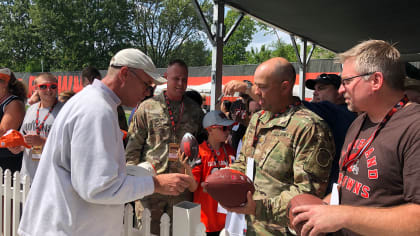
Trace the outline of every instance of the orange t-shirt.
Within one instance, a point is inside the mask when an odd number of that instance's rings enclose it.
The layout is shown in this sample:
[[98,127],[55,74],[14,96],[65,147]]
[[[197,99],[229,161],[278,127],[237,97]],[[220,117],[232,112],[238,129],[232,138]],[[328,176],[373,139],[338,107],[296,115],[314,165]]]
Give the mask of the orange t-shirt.
[[[201,204],[201,222],[205,224],[206,228],[206,232],[215,232],[220,231],[224,228],[225,224],[225,219],[226,215],[217,212],[218,203],[207,193],[203,192],[203,188],[201,187],[201,183],[204,182],[208,175],[217,170],[221,168],[227,167],[231,162],[231,158],[235,156],[235,152],[231,146],[226,144],[220,148],[213,154],[211,150],[207,144],[207,142],[203,142],[203,143],[199,145],[199,155],[201,159],[201,163],[193,168],[192,172],[194,177],[198,184],[198,188],[194,193],[194,202],[200,204]],[[218,156],[216,161],[214,155]]]

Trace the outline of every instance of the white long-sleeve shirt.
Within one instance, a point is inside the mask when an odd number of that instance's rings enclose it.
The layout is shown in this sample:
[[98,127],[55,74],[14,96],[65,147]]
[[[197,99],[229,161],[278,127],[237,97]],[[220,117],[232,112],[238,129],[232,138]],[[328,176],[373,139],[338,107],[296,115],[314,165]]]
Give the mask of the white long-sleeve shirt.
[[106,86],[96,79],[93,84],[84,89],[67,102],[61,110],[54,123],[44,148],[39,166],[26,202],[18,233],[23,236],[30,235],[79,235],[120,235],[122,229],[123,215],[123,204],[153,193],[154,187],[152,176],[145,177],[127,176],[125,166],[124,150],[122,140],[122,134],[119,128],[117,117],[117,107],[120,102],[119,98]]

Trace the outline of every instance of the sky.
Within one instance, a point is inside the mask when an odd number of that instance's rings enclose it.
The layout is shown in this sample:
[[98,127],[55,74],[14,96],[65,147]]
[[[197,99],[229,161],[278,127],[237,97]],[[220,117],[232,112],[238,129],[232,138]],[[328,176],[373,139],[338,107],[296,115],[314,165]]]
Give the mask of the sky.
[[[277,40],[277,36],[272,33],[268,33],[268,35],[266,31],[258,31],[257,33],[253,35],[253,39],[250,45],[247,47],[247,51],[250,51],[251,48],[255,48],[260,49],[261,46],[265,44],[267,45],[271,43],[272,42]],[[279,30],[276,30],[281,39],[286,43],[291,43],[290,36],[287,34]]]
[[[251,48],[255,48],[260,49],[263,44],[268,45],[277,40],[277,36],[274,33],[261,30],[257,30],[259,31],[253,35],[253,39],[246,49],[248,51],[252,50],[251,49]],[[284,31],[276,30],[281,39],[286,43],[291,44],[291,42],[289,34],[282,32]],[[211,45],[209,41],[207,41],[207,46],[210,50],[211,49]]]
[[[268,33],[267,32],[259,29],[257,33],[253,35],[253,39],[251,43],[246,49],[248,51],[252,50],[250,49],[252,48],[256,48],[259,50],[263,44],[269,45],[272,42],[277,40],[277,36],[275,34],[271,33],[266,34]],[[276,30],[281,39],[286,43],[290,43],[291,44],[290,36],[282,31],[278,30]],[[228,10],[233,10],[227,6],[225,8],[225,14],[226,16]]]

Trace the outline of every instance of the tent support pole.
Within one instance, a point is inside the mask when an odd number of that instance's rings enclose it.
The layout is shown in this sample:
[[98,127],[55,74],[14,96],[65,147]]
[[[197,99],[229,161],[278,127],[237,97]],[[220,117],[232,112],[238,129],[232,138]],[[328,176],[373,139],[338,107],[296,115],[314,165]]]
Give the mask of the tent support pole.
[[224,24],[224,1],[216,1],[213,9],[213,17],[212,32],[215,36],[214,40],[215,42],[212,48],[212,56],[211,79],[211,103],[210,110],[216,110],[214,109],[220,110],[220,104],[216,104],[216,99],[220,96],[221,92],[222,84],[222,77],[223,55],[223,48],[224,44],[223,39],[225,27]]
[[201,9],[197,0],[192,0],[194,6],[200,18],[201,23],[204,28],[208,38],[212,45],[212,53],[211,76],[211,103],[210,110],[220,110],[220,104],[216,104],[217,100],[221,94],[222,85],[223,53],[223,48],[237,27],[240,23],[244,16],[244,13],[241,13],[232,26],[226,36],[225,35],[224,14],[225,4],[223,0],[214,0],[213,13],[213,22],[210,30],[208,24]]
[[200,22],[203,27],[206,34],[212,45],[214,44],[213,37],[212,33],[211,32],[210,28],[206,20],[204,15],[198,2],[198,0],[192,0],[194,7],[200,19]]
[[225,45],[228,41],[230,37],[236,29],[237,27],[240,23],[244,16],[244,14],[242,11],[240,14],[233,25],[232,26],[229,31],[226,35],[223,41]]
[[291,34],[290,37],[295,50],[296,55],[298,60],[299,70],[299,96],[301,100],[305,100],[305,84],[307,68],[308,65],[311,57],[316,46],[315,44],[312,44],[312,47],[308,55],[307,52],[307,40],[305,39],[301,39],[300,49],[298,46],[297,47],[295,36]]
[[[212,53],[211,76],[211,101],[210,110],[220,110],[220,104],[216,104],[217,98],[221,95],[222,81],[223,54],[224,38],[225,31],[224,18],[224,8],[225,4],[223,0],[214,0],[213,13],[213,22],[210,29],[204,16],[197,0],[192,0],[194,6],[201,20],[201,24],[202,24],[208,37],[208,38],[212,45]],[[243,14],[237,21],[234,26],[235,29],[243,17]],[[229,36],[234,30],[231,29],[231,32],[229,32]],[[225,39],[227,41],[229,37]]]

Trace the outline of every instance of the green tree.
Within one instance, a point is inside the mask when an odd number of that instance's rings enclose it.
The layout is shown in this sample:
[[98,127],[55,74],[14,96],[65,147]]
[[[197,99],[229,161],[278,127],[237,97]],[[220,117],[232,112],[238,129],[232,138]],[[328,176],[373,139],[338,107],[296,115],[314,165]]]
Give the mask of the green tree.
[[178,48],[178,50],[173,52],[173,53],[170,57],[169,56],[170,60],[176,59],[180,59],[184,60],[187,64],[189,66],[199,66],[210,65],[211,61],[211,51],[207,49],[206,50],[206,46],[203,41],[189,41],[189,40],[185,42]]
[[131,36],[130,24],[132,17],[131,10],[133,5],[126,1],[117,1],[107,0],[97,1],[75,0],[71,1],[61,0],[34,0],[34,5],[33,24],[40,38],[39,45],[47,70],[55,71],[64,70],[81,70],[85,65],[90,64],[95,65],[100,68],[106,68],[111,54],[123,48],[130,46]]
[[247,54],[247,63],[250,64],[259,64],[271,58],[272,56],[272,52],[266,45],[262,45],[259,51],[257,48],[251,48],[251,51],[248,51]]
[[[281,41],[277,41],[274,45],[274,49],[272,55],[273,57],[276,56],[284,57],[285,58],[291,62],[296,62],[297,60],[295,49],[291,44],[282,43]],[[317,47],[315,47],[315,49],[311,57],[311,59],[330,59],[334,58],[336,54],[333,52],[323,48]],[[313,45],[309,45],[307,48],[308,55]],[[297,46],[300,53],[300,44],[297,45]]]
[[[272,57],[282,57],[286,58],[289,62],[296,62],[297,60],[297,58],[295,50],[293,46],[294,45],[288,44],[279,39],[271,45],[273,49],[272,53]],[[299,44],[298,47],[299,48],[300,48]]]
[[327,49],[326,49],[319,47],[315,47],[315,49],[311,58],[312,59],[332,59],[336,57],[336,53],[333,52]]
[[[0,2],[0,66],[7,66],[16,71],[41,71],[41,60],[44,66],[44,71],[63,71],[80,70],[87,65],[94,65],[101,69],[106,69],[111,56],[120,49],[128,47],[135,47],[141,49],[152,58],[157,66],[166,66],[169,60],[173,58],[185,59],[190,65],[203,65],[208,61],[209,53],[206,47],[201,29],[201,24],[190,0],[126,0],[122,1],[106,0],[8,0]],[[211,17],[212,4],[209,0],[199,0],[206,16]]]
[[[164,1],[154,0],[134,0],[135,7],[134,28],[135,45],[144,50],[145,53],[150,56],[158,67],[165,67],[171,58],[177,54],[185,56],[189,45],[196,49],[200,47],[199,51],[204,49],[204,44],[196,43],[191,42],[202,41],[203,37],[200,31],[202,28],[197,14],[190,0],[168,0]],[[211,9],[211,5],[209,1],[203,0],[200,5],[204,12],[209,16]]]
[[[256,31],[257,27],[257,23],[249,17],[245,16],[240,23],[228,41],[223,50],[223,64],[227,65],[246,64],[248,63],[247,58],[246,48],[252,42],[252,37]],[[226,13],[225,21],[226,29],[229,30],[236,20],[240,13],[236,11],[231,10]]]
[[2,1],[0,5],[0,66],[10,68],[15,71],[31,71],[40,69],[40,58],[38,57],[39,53],[37,51],[37,43],[38,39],[35,31],[31,23],[31,0],[10,0],[8,1]]
[[[260,63],[266,60],[271,57],[282,57],[286,58],[289,62],[296,62],[297,60],[295,49],[292,44],[285,43],[280,37],[276,30],[269,27],[265,25],[259,25],[260,30],[266,31],[265,35],[269,34],[273,34],[277,36],[277,40],[268,45],[263,45],[259,51],[256,49],[251,49],[251,52],[248,52],[248,63]],[[331,59],[335,57],[335,53],[326,49],[320,47],[316,47],[310,59]],[[307,53],[309,53],[313,45],[308,45],[307,49]],[[298,50],[300,50],[300,44],[297,44]]]

